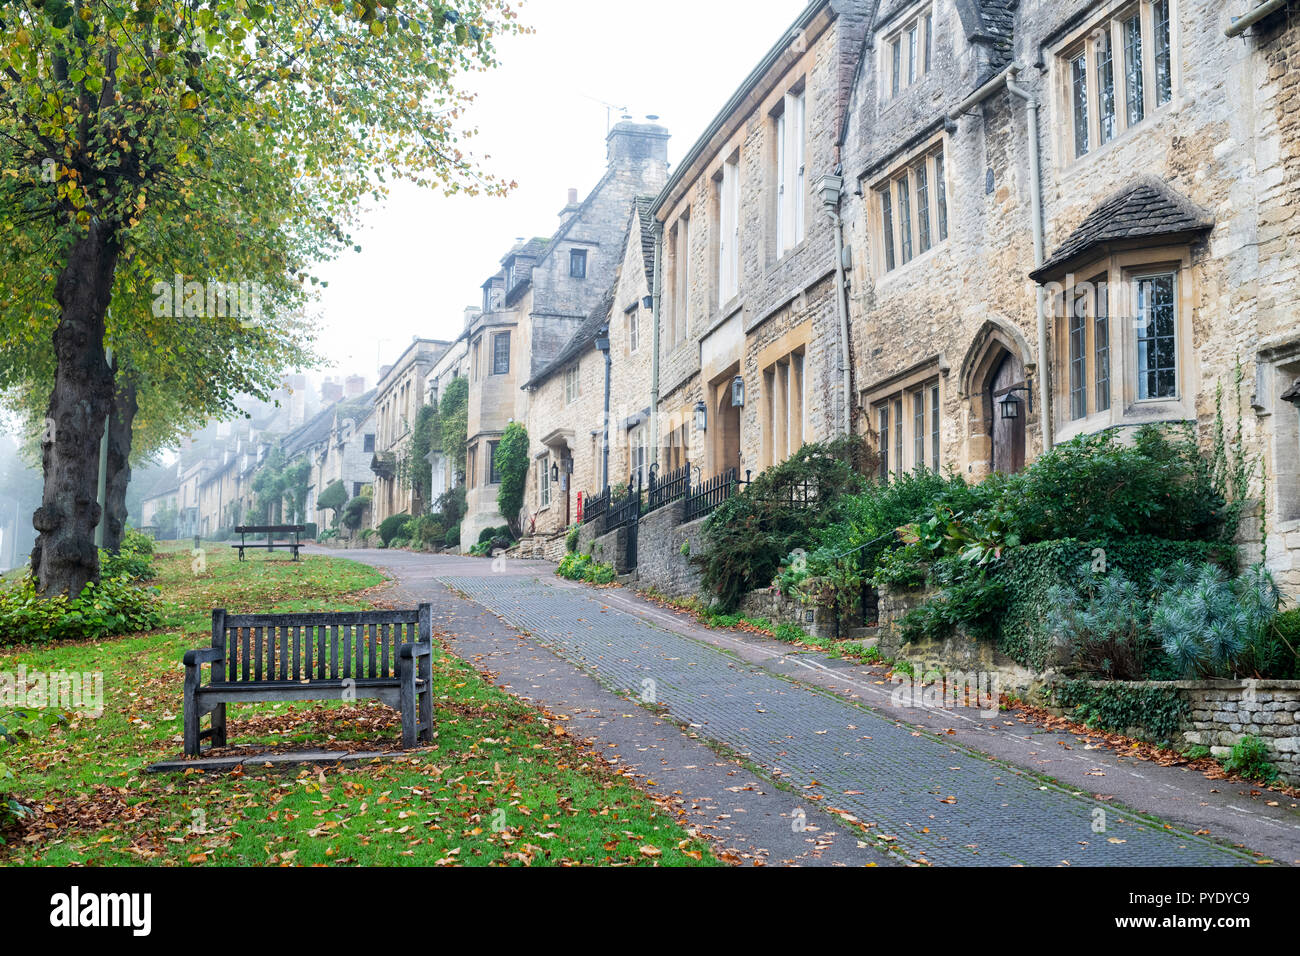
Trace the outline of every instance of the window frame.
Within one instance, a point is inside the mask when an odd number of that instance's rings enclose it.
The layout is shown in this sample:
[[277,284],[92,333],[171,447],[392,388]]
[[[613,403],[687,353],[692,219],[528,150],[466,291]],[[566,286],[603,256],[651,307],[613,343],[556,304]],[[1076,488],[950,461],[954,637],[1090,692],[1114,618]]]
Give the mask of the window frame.
[[[1192,323],[1195,310],[1194,278],[1189,247],[1180,245],[1112,252],[1089,261],[1051,285],[1053,356],[1060,373],[1053,376],[1053,416],[1059,441],[1106,428],[1156,421],[1195,418],[1195,397],[1198,385],[1196,358],[1192,350]],[[1157,277],[1172,277],[1172,394],[1141,396],[1140,336],[1138,326],[1138,282]],[[1086,290],[1086,336],[1082,347],[1086,362],[1086,415],[1074,418],[1071,402],[1069,315],[1080,289]]]
[[882,278],[927,256],[947,243],[950,235],[947,190],[946,142],[941,138],[931,141],[893,165],[889,172],[878,177],[864,193],[872,197],[870,221],[873,237],[871,258],[876,276]]
[[575,249],[569,249],[569,277],[584,280],[587,278],[588,266],[588,251],[585,249]]
[[[935,362],[926,362],[922,368],[900,380],[874,389],[864,399],[863,405],[870,410],[869,420],[874,426],[873,436],[879,457],[878,474],[883,480],[921,468],[938,473],[942,466],[943,378]],[[882,441],[882,428],[888,437]]]
[[890,55],[880,58],[881,72],[879,86],[883,100],[891,103],[912,87],[923,81],[933,68],[934,38],[934,7],[927,3],[918,7],[880,37],[878,49],[888,50]]
[[807,149],[807,111],[806,86],[803,78],[784,95],[773,120],[776,150],[774,231],[776,254],[778,259],[800,245],[806,239]]
[[[511,335],[509,331],[491,333],[492,355],[492,375],[506,375],[510,373],[511,347]],[[503,339],[505,343],[504,368],[502,366],[500,350],[500,344]]]
[[566,407],[573,404],[581,397],[580,376],[580,363],[574,363],[566,368],[564,372],[564,394]]
[[717,286],[716,306],[721,312],[740,294],[740,159],[738,150],[724,160],[714,182],[718,234],[716,243],[717,269],[715,278]]
[[[1112,5],[1108,11],[1061,45],[1055,59],[1059,69],[1060,101],[1066,122],[1060,124],[1062,165],[1071,165],[1104,149],[1170,107],[1178,98],[1181,76],[1178,55],[1182,40],[1178,29],[1178,0],[1133,0]],[[1137,20],[1138,61],[1135,70],[1130,67],[1133,37],[1129,25]],[[1108,67],[1110,83],[1108,96],[1101,82],[1104,64]],[[1085,67],[1081,87],[1075,66],[1081,59]],[[1159,19],[1160,11],[1167,11],[1167,19]]]

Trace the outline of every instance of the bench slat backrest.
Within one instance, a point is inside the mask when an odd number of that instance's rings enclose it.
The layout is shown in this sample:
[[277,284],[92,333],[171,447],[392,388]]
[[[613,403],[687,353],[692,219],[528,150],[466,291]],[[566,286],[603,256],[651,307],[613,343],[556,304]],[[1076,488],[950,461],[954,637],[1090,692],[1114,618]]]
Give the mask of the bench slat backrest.
[[396,679],[401,644],[431,642],[432,606],[423,603],[418,609],[355,612],[228,615],[224,609],[213,610],[212,647],[223,650],[224,660],[213,665],[213,682],[250,683],[281,681]]
[[279,526],[239,526],[234,529],[235,533],[240,534],[260,534],[283,533],[301,533],[306,531],[306,525],[281,525]]

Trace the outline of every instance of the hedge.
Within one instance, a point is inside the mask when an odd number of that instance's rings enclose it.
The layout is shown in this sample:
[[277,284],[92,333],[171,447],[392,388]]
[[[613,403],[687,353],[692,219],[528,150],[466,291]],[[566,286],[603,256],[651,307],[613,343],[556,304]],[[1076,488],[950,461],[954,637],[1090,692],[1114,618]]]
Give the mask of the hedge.
[[1141,728],[1155,741],[1166,742],[1173,741],[1188,713],[1187,703],[1173,687],[1131,682],[1094,682],[1083,680],[1069,680],[1052,686],[1051,694],[1058,705],[1070,711],[1071,718],[1101,730],[1123,733],[1131,728]]

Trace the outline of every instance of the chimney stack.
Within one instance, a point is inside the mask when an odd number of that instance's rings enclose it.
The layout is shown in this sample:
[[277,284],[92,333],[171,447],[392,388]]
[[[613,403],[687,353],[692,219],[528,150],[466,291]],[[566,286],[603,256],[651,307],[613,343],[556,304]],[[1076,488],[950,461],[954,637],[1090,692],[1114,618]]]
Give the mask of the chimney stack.
[[561,220],[561,228],[578,212],[581,207],[578,198],[578,189],[569,187],[567,195],[567,204],[558,214]]

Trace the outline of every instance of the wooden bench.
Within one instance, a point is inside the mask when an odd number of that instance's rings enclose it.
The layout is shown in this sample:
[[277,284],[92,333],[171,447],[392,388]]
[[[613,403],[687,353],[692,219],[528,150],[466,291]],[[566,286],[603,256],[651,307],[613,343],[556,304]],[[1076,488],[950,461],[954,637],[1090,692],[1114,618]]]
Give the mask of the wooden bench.
[[[226,703],[269,701],[378,699],[401,712],[403,748],[432,741],[432,605],[422,603],[418,609],[355,612],[229,615],[224,608],[212,611],[212,645],[184,654],[184,746],[186,754],[199,755],[202,738],[209,738],[212,747],[226,747]],[[199,730],[202,716],[211,713],[210,729]],[[203,665],[210,665],[210,680],[203,684]]]
[[[293,560],[299,560],[299,544],[298,535],[306,531],[306,525],[281,525],[279,526],[237,526],[234,530],[241,538],[240,542],[230,546],[238,549],[240,562],[245,560],[245,549],[265,549],[272,552],[277,547],[290,549],[293,553]],[[246,542],[246,536],[250,534],[266,534],[269,539],[264,542]],[[278,542],[274,540],[276,535],[292,535],[291,539]]]

